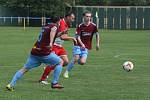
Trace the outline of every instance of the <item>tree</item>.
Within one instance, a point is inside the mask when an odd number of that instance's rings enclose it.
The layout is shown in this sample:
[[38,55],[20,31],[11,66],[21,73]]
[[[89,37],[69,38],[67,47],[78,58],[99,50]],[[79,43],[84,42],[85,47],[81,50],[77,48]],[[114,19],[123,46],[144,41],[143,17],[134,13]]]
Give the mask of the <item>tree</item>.
[[[2,6],[2,8],[5,8],[3,12],[7,13],[7,14],[3,16],[10,16],[8,15],[15,16],[48,16],[48,17],[52,15],[59,15],[63,16],[65,14],[66,10],[66,5],[71,6],[75,5],[74,4],[78,5],[91,6],[100,6],[98,5],[105,6],[111,6],[109,5],[116,6],[135,6],[150,5],[150,0],[0,0],[0,6]],[[1,15],[2,17],[2,14]]]
[[129,5],[136,6],[142,6],[147,5],[147,1],[145,0],[129,0]]
[[18,14],[18,16],[29,16],[27,15],[34,16],[51,16],[52,14],[57,15],[61,15],[63,16],[65,12],[65,3],[61,1],[63,0],[1,0],[0,3],[1,6],[5,7],[5,8],[13,11],[13,12]]

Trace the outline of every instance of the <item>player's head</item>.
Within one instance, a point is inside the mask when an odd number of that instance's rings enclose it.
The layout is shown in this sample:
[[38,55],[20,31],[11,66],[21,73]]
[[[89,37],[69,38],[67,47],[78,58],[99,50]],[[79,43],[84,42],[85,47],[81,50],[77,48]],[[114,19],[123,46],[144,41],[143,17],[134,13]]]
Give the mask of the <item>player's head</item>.
[[74,21],[75,20],[75,16],[73,12],[70,12],[65,15],[65,20],[70,23]]
[[92,13],[89,11],[85,11],[83,14],[83,18],[84,22],[90,22],[92,17]]
[[60,19],[60,17],[56,16],[51,16],[51,22],[54,23],[58,23]]

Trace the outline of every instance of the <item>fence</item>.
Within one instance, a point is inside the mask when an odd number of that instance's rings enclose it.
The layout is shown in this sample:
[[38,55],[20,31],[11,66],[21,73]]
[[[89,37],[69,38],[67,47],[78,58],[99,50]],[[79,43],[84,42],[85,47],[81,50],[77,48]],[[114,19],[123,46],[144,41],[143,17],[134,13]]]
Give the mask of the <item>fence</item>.
[[[76,25],[82,22],[82,13],[86,10],[88,10],[92,12],[93,16],[93,22],[96,23],[99,28],[104,29],[150,29],[150,6],[76,6],[72,8],[76,15],[76,20],[73,24],[72,27],[76,27]],[[36,26],[40,27],[46,23],[50,21],[49,18],[43,17],[0,17],[0,26],[25,26]]]
[[150,6],[76,6],[73,8],[76,13],[76,21],[74,25],[75,25],[82,22],[82,13],[86,10],[91,11],[93,15],[93,22],[97,23],[99,28],[110,29],[150,29]]
[[23,27],[30,26],[42,26],[49,22],[50,22],[50,18],[42,17],[0,17],[0,26],[25,26]]

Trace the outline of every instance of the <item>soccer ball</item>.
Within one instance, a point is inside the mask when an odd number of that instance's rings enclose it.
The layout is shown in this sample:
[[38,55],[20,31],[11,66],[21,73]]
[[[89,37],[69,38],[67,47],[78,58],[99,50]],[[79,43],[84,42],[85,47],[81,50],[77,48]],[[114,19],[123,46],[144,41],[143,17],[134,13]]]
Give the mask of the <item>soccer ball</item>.
[[132,70],[133,70],[134,65],[133,64],[131,61],[127,61],[123,63],[123,69],[128,72]]

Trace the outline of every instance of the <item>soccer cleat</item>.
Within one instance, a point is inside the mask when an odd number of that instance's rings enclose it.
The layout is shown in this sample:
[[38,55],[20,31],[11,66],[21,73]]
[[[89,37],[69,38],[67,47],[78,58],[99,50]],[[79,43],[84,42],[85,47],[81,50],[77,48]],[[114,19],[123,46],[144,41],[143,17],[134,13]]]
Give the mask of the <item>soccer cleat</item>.
[[69,78],[68,71],[67,71],[63,74],[64,78]]
[[9,83],[6,87],[6,89],[10,91],[14,91],[14,87],[12,87]]
[[46,85],[51,84],[48,82],[43,80],[39,80],[39,83]]
[[52,82],[51,84],[51,88],[56,89],[60,89],[65,88],[63,86],[57,83],[53,84]]

